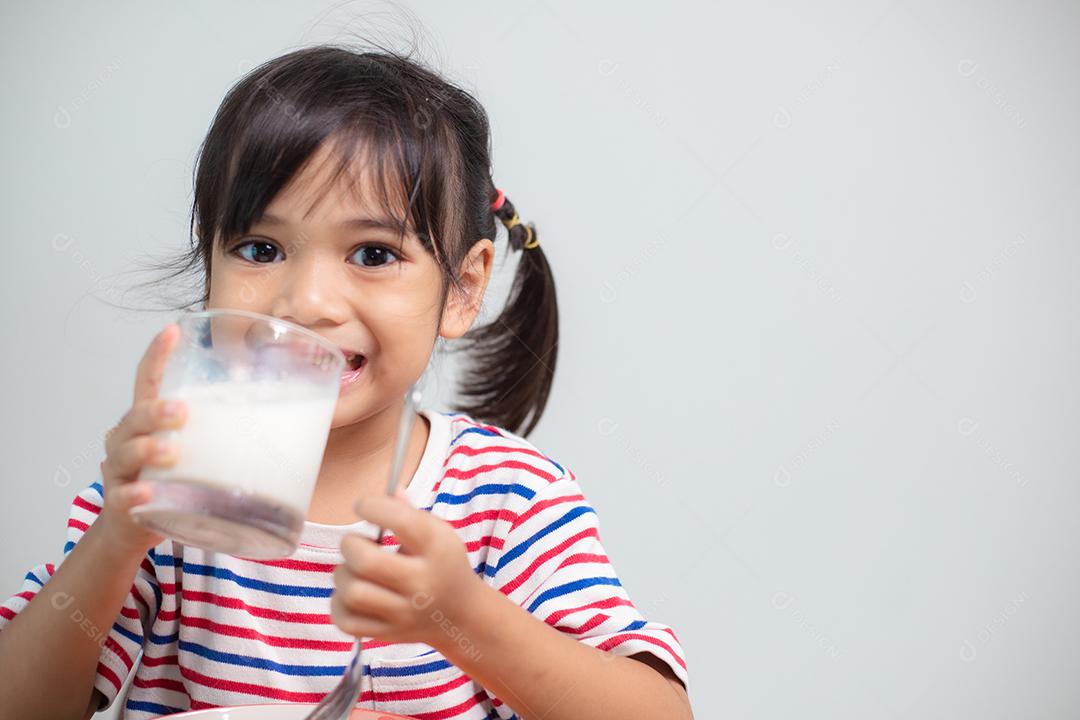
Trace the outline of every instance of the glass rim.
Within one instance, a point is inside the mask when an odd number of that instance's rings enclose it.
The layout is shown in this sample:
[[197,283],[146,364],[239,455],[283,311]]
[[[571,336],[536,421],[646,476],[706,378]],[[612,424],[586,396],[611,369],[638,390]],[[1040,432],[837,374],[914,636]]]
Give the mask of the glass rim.
[[182,321],[197,316],[211,318],[215,316],[230,315],[284,325],[285,329],[299,334],[308,337],[340,359],[342,363],[346,363],[345,355],[337,345],[315,332],[290,321],[256,312],[229,308],[213,308],[215,309],[192,310],[185,310],[178,320],[178,324]]

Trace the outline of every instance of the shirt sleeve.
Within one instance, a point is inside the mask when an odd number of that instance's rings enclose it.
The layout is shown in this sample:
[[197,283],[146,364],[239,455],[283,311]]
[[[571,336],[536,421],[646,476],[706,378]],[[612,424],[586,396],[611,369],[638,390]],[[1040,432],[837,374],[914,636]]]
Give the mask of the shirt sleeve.
[[571,473],[567,473],[536,494],[512,523],[489,578],[493,585],[515,602],[551,626],[590,646],[621,656],[649,653],[667,665],[685,686],[687,682],[687,669],[682,647],[673,630],[666,625],[645,619],[629,598],[601,542],[598,516]]
[[[108,630],[92,626],[81,613],[76,599],[55,594],[49,601],[70,621],[80,625],[97,642],[101,649],[94,686],[107,698],[101,709],[110,707],[133,667],[146,635],[156,616],[161,596],[149,553],[142,563],[116,620]],[[98,516],[103,506],[102,486],[100,482],[95,482],[80,492],[73,500],[67,523],[67,539],[63,553],[64,559]],[[51,562],[34,567],[26,574],[21,589],[0,605],[0,633],[29,604],[55,572],[55,567]]]

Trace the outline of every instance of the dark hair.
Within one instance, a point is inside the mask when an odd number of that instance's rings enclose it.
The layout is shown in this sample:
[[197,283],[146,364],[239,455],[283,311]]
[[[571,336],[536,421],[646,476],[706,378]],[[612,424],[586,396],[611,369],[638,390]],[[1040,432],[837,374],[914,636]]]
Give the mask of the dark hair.
[[[461,285],[458,270],[472,245],[481,238],[496,239],[496,216],[507,226],[515,216],[514,205],[506,198],[496,214],[491,207],[498,194],[491,175],[489,122],[482,105],[471,95],[413,58],[384,48],[363,52],[339,45],[319,45],[290,52],[255,67],[226,93],[200,149],[195,167],[190,249],[164,265],[174,277],[193,270],[204,272],[200,302],[207,302],[214,239],[228,240],[245,233],[323,143],[333,141],[337,165],[330,183],[335,182],[362,158],[374,179],[376,199],[400,224],[402,235],[411,229],[438,261],[443,280],[442,296]],[[516,224],[508,231],[510,247],[521,251],[506,306],[492,322],[473,328],[452,347],[468,356],[458,391],[464,401],[456,408],[481,420],[527,436],[534,429],[546,405],[553,379],[558,343],[558,313],[553,275],[541,247],[535,247],[535,227]]]

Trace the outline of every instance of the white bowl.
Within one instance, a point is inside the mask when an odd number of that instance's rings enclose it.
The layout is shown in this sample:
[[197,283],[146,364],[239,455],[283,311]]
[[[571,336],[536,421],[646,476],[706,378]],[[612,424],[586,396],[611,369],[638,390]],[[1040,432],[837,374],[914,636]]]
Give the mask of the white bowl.
[[[167,716],[168,718],[198,720],[303,720],[317,706],[313,704],[280,704],[269,704],[228,707],[180,713]],[[355,708],[349,720],[410,720],[402,716]]]

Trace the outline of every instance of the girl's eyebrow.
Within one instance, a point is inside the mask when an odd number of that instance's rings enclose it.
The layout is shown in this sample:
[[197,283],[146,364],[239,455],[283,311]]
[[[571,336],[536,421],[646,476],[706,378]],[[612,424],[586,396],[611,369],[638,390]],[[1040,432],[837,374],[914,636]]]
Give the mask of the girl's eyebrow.
[[[377,217],[357,217],[344,220],[337,225],[344,229],[384,229],[397,233],[401,231],[401,224],[389,218]],[[285,219],[270,213],[264,213],[254,224],[262,224],[280,226],[290,224]]]

